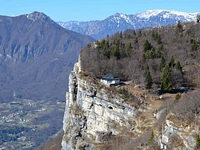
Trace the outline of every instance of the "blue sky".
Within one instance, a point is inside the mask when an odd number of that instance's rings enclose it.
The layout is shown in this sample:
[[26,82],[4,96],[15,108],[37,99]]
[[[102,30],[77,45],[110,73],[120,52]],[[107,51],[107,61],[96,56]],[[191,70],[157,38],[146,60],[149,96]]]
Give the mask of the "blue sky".
[[34,11],[38,11],[43,12],[54,20],[57,21],[70,21],[74,20],[81,21],[98,20],[102,20],[111,15],[118,13],[133,14],[153,9],[161,9],[174,10],[188,12],[200,12],[200,6],[199,0],[136,0],[80,0],[0,0],[0,15],[15,16],[23,14],[27,14]]

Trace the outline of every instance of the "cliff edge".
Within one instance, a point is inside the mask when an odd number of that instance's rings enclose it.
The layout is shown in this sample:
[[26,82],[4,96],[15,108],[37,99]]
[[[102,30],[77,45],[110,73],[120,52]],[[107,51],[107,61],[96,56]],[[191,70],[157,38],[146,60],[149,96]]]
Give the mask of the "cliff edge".
[[62,142],[62,149],[64,150],[85,148],[90,149],[101,147],[101,143],[107,142],[113,135],[117,135],[123,132],[123,130],[132,130],[133,118],[136,116],[137,108],[126,103],[125,100],[118,95],[112,94],[112,91],[106,90],[104,86],[99,81],[93,80],[85,79],[80,67],[80,61],[74,65],[74,71],[71,72],[69,76],[69,92],[66,93],[66,105],[63,123],[64,136]]
[[[157,149],[178,148],[195,149],[197,144],[196,137],[197,139],[199,133],[198,128],[199,128],[197,110],[195,109],[196,114],[193,118],[198,121],[190,122],[185,118],[181,118],[183,110],[192,110],[196,107],[192,105],[199,106],[199,93],[197,89],[188,93],[182,93],[179,101],[174,100],[174,94],[163,94],[161,97],[151,94],[146,90],[135,87],[126,83],[114,87],[105,85],[98,79],[92,76],[92,75],[81,70],[80,61],[75,64],[74,69],[69,76],[69,92],[66,93],[66,104],[63,122],[63,127],[64,133],[62,141],[62,150],[93,150],[116,149],[133,149],[137,148],[142,149]],[[131,93],[129,98],[127,97],[125,88],[126,90]],[[191,101],[187,104],[189,98]],[[187,105],[182,105],[183,103]]]

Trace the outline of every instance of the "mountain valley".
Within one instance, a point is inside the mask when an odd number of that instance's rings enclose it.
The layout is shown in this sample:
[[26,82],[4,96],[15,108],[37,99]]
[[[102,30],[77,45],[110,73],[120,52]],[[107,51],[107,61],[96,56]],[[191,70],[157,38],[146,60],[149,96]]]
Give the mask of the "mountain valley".
[[[0,85],[0,107],[1,111],[0,114],[1,128],[0,126],[1,140],[0,142],[1,148],[12,149],[31,149],[39,145],[46,140],[50,136],[57,133],[61,129],[64,110],[64,106],[65,92],[67,91],[68,77],[67,77],[78,57],[80,51],[86,44],[95,41],[91,37],[82,35],[65,29],[61,27],[43,13],[39,12],[32,12],[34,13],[14,17],[0,16]],[[25,129],[25,131],[20,129]]]
[[[0,123],[0,149],[24,149],[51,150],[60,149],[64,150],[79,149],[97,149],[101,150],[108,149],[129,149],[136,148],[140,149],[157,148],[163,146],[193,149],[200,144],[197,140],[199,133],[199,112],[200,64],[200,24],[196,22],[197,13],[188,13],[165,10],[150,10],[145,12],[131,15],[117,13],[101,21],[80,22],[76,21],[64,22],[56,22],[40,11],[14,17],[0,16]],[[121,80],[121,84],[108,86],[101,82],[102,77],[110,72]],[[163,144],[163,137],[169,140]],[[64,135],[61,130],[63,122]],[[153,116],[159,113],[158,118]],[[167,132],[164,136],[162,130]],[[173,139],[181,142],[176,143]],[[175,122],[177,126],[172,125]]]

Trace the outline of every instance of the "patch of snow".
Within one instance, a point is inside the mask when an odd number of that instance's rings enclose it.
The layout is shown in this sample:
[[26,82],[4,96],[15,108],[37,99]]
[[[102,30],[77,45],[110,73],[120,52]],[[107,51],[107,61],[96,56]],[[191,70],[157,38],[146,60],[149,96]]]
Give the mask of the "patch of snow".
[[173,10],[169,11],[165,11],[167,12],[162,16],[165,18],[170,18],[170,16],[174,15],[179,16],[175,18],[178,19],[180,19],[178,18],[183,17],[188,21],[192,21],[196,19],[196,15],[199,13],[193,13],[181,12]]
[[149,19],[151,17],[156,16],[160,14],[164,17],[162,18],[172,18],[170,17],[174,16],[178,19],[180,19],[180,17],[184,17],[187,21],[191,21],[195,20],[196,16],[199,13],[191,13],[183,12],[172,10],[150,10],[140,13],[136,14],[137,17],[142,18]]
[[120,14],[121,19],[122,18],[128,23],[132,25],[135,24],[133,22],[128,15],[122,14]]
[[150,10],[140,13],[136,14],[137,17],[144,18],[148,19],[149,18],[153,16],[155,16],[164,11],[162,10]]
[[6,56],[9,58],[11,58],[11,56],[7,54]]

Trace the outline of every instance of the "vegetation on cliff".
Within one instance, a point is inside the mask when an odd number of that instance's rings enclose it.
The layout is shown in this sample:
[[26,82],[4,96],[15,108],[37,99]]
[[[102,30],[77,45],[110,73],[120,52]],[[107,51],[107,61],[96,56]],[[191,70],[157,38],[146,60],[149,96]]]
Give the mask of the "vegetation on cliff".
[[126,30],[124,33],[120,32],[101,40],[91,44],[88,44],[81,52],[81,66],[84,71],[91,72],[97,77],[100,78],[108,72],[112,72],[117,75],[123,80],[130,80],[134,83],[144,85],[147,89],[156,88],[154,89],[160,88],[166,91],[172,91],[172,89],[179,88],[182,86],[186,86],[190,87],[194,86],[198,86],[200,81],[199,77],[200,67],[199,69],[200,59],[200,43],[199,39],[200,33],[200,24],[195,24],[194,22],[182,24],[179,22],[176,26],[159,27],[141,30]]

